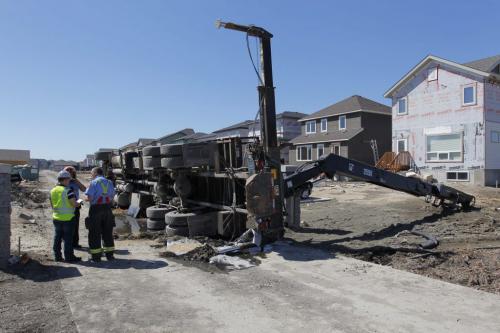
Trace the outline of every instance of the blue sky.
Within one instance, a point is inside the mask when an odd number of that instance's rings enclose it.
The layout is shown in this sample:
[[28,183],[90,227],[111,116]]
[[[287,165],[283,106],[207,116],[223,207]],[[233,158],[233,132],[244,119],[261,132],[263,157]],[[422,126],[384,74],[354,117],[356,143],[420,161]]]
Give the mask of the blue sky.
[[[257,110],[257,80],[247,55],[244,33],[215,29],[214,23],[217,18],[240,23],[260,25],[273,33],[273,64],[278,112],[286,110],[310,113],[356,93],[387,104],[382,94],[428,53],[459,62],[469,61],[500,53],[498,21],[500,6],[498,1],[297,1],[129,1],[6,1],[0,1],[0,148],[30,149],[32,157],[79,160],[101,147],[118,147],[142,137],[156,137],[187,127],[206,132],[254,117]],[[252,50],[256,51],[255,42],[251,40]]]

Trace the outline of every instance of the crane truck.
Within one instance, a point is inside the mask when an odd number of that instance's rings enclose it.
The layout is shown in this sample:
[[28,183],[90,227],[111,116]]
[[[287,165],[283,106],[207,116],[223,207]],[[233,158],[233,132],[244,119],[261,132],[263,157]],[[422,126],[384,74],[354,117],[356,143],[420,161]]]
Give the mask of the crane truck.
[[273,241],[283,236],[285,224],[296,225],[299,214],[292,214],[300,209],[300,196],[306,186],[310,186],[309,180],[323,174],[330,178],[338,174],[425,198],[431,204],[469,209],[474,203],[474,197],[447,185],[428,182],[419,178],[408,177],[334,154],[330,154],[301,166],[294,171],[287,173],[282,168],[276,130],[276,117],[271,55],[271,33],[261,27],[217,21],[217,27],[243,32],[247,37],[257,37],[260,43],[260,70],[254,67],[259,78],[258,94],[259,112],[261,129],[259,138],[251,137],[247,138],[235,137],[220,139],[204,137],[182,143],[169,143],[153,142],[146,146],[138,146],[117,150],[102,150],[94,154],[116,181],[118,193],[115,199],[118,206],[128,209],[129,214],[136,216],[145,215],[149,229],[166,231],[166,235],[197,236],[216,236],[234,239],[250,229],[258,232],[264,242]]

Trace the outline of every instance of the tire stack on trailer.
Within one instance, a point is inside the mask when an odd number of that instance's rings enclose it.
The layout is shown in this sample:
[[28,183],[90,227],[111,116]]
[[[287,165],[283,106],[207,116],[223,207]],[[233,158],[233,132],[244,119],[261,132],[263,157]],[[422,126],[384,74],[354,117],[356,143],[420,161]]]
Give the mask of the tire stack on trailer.
[[169,169],[175,169],[184,167],[183,152],[183,145],[179,144],[165,144],[160,147],[160,152],[162,156],[161,161],[161,167]]
[[154,206],[153,206],[146,208],[147,224],[147,229],[149,230],[156,231],[165,230],[165,217],[168,212],[172,211],[172,209],[170,208]]
[[142,165],[144,170],[148,171],[152,171],[153,169],[161,167],[160,146],[147,146],[142,149]]

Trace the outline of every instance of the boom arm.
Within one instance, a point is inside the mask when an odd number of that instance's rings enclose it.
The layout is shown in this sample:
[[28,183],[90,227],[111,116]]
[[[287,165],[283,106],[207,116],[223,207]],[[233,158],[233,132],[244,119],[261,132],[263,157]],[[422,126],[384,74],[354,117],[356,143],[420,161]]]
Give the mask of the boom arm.
[[459,204],[465,209],[469,208],[475,199],[475,197],[445,185],[429,183],[417,178],[407,177],[365,164],[361,162],[342,157],[334,154],[330,154],[312,162],[288,176],[284,178],[285,193],[285,197],[290,197],[304,185],[307,181],[324,173],[328,178],[332,178],[336,173],[353,178],[363,180],[381,186],[408,193],[417,196],[424,196],[428,198],[434,197],[436,204],[441,205],[447,201],[453,204]]

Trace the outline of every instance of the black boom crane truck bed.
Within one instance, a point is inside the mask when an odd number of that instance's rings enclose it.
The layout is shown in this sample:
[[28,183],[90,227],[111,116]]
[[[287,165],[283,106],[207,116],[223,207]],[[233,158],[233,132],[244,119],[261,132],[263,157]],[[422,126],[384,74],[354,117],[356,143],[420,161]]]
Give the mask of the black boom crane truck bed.
[[436,205],[444,205],[458,207],[464,209],[468,209],[475,203],[475,197],[443,184],[437,184],[424,181],[418,178],[404,176],[334,154],[329,154],[317,160],[304,165],[294,173],[284,178],[285,197],[289,197],[301,192],[303,187],[309,180],[318,176],[324,173],[328,178],[332,178],[335,174],[339,174],[403,192],[418,196],[426,197],[426,199]]

